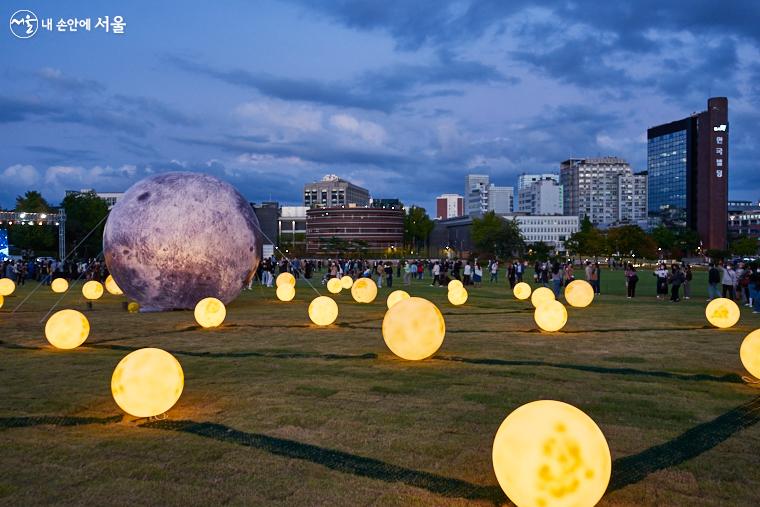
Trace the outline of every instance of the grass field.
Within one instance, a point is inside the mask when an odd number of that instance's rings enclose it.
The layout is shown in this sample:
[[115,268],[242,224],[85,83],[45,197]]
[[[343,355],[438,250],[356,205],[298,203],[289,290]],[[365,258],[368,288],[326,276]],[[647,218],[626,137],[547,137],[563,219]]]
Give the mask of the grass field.
[[[276,302],[273,289],[254,288],[229,305],[225,326],[210,331],[196,328],[191,311],[133,315],[121,309],[123,298],[106,296],[86,312],[93,330],[84,346],[72,351],[56,351],[46,344],[40,320],[58,298],[42,287],[14,314],[10,313],[34,287],[28,284],[6,299],[0,314],[0,505],[61,504],[120,505],[136,504],[199,505],[483,505],[509,503],[497,484],[491,465],[491,440],[505,416],[520,405],[538,399],[557,399],[573,404],[591,416],[605,433],[614,459],[612,483],[600,505],[759,506],[760,502],[760,389],[743,382],[738,350],[743,336],[760,326],[760,316],[743,307],[739,325],[726,331],[709,327],[704,317],[706,291],[704,273],[697,273],[691,300],[675,304],[654,299],[654,277],[642,271],[636,300],[625,299],[622,272],[603,272],[602,295],[587,309],[569,308],[569,324],[558,334],[537,332],[529,303],[515,301],[504,282],[471,290],[468,304],[455,308],[446,301],[446,291],[418,281],[408,291],[436,302],[446,318],[447,335],[434,359],[408,363],[390,354],[379,332],[389,289],[382,288],[374,304],[357,305],[345,291],[336,297],[341,310],[337,324],[323,329],[310,325],[305,308],[316,293],[300,280],[296,299],[290,303]],[[131,349],[157,346],[174,353],[186,374],[184,394],[165,419],[150,421],[124,417],[109,394],[113,368]],[[61,307],[85,309],[77,286],[64,300]]]

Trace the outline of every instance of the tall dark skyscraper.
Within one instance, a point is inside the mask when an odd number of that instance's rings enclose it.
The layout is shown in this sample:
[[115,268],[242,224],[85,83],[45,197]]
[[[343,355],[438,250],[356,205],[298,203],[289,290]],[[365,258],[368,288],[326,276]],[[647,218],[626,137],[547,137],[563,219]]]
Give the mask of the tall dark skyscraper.
[[651,216],[659,217],[666,226],[686,226],[697,231],[705,249],[725,249],[727,242],[728,167],[729,153],[728,101],[726,97],[709,98],[707,110],[683,119],[648,129],[648,211]]

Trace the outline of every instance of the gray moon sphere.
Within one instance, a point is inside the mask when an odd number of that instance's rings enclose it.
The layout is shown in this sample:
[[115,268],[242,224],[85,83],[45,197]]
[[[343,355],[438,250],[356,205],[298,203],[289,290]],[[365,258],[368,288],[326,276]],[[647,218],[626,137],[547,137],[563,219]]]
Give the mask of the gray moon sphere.
[[176,309],[193,309],[202,298],[215,297],[227,304],[239,294],[245,282],[253,276],[260,260],[261,239],[259,223],[249,203],[234,187],[214,177],[199,173],[169,172],[143,179],[131,187],[112,209],[106,223],[103,242],[105,261],[112,276],[126,296],[138,302],[143,311],[160,311]]

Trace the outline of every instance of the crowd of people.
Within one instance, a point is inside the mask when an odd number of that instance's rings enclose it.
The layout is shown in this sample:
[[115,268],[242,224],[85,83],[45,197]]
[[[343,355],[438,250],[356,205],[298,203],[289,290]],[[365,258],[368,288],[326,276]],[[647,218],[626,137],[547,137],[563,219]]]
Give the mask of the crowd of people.
[[41,283],[49,286],[55,278],[64,278],[70,281],[77,279],[103,281],[107,278],[108,272],[105,262],[94,259],[90,259],[75,261],[71,260],[61,261],[48,258],[31,258],[24,260],[20,259],[16,260],[7,259],[0,263],[0,278],[7,278],[13,280],[17,286],[23,286],[28,281]]

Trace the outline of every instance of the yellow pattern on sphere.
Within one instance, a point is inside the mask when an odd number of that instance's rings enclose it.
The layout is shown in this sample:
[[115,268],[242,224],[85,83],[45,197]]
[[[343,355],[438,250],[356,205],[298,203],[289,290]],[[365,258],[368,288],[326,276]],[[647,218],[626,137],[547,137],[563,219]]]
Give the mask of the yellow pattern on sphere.
[[740,315],[740,310],[738,306],[733,300],[726,298],[716,298],[709,302],[705,310],[706,317],[710,324],[719,328],[728,328],[733,326],[739,321]]
[[542,303],[534,311],[534,319],[536,323],[542,330],[550,332],[558,331],[563,328],[567,321],[568,314],[566,308],[558,301],[553,300]]
[[85,283],[82,288],[82,293],[85,298],[89,300],[96,300],[100,298],[103,294],[104,290],[103,285],[97,281],[92,280]]
[[513,290],[513,294],[517,299],[522,300],[528,299],[531,295],[532,290],[530,285],[524,282],[520,282],[515,285]]
[[203,299],[196,304],[194,311],[194,316],[197,323],[205,328],[210,328],[220,326],[226,317],[226,309],[223,302],[216,298],[210,297]]
[[378,289],[374,281],[370,278],[358,278],[353,284],[351,290],[352,297],[356,302],[363,303],[371,303],[376,298]]
[[594,298],[594,290],[590,283],[584,280],[574,280],[565,287],[564,293],[566,301],[572,306],[581,308],[586,307],[591,304]]
[[308,310],[309,317],[314,324],[321,326],[326,326],[332,324],[337,319],[338,313],[338,305],[333,299],[327,296],[319,296],[310,303]]
[[152,417],[166,412],[177,402],[183,390],[184,378],[182,367],[175,357],[163,350],[155,348],[143,348],[130,353],[121,360],[114,370],[111,382],[111,388],[113,397],[118,406],[128,414],[138,417]]
[[69,309],[65,309],[55,313],[47,320],[45,327],[45,336],[49,343],[55,347],[61,349],[73,349],[83,344],[89,335],[90,327],[88,320],[81,312]]
[[68,281],[63,278],[56,278],[51,284],[51,290],[55,293],[62,293],[67,291],[69,286]]
[[410,295],[406,291],[402,290],[396,290],[391,292],[386,300],[387,308],[391,308],[395,304],[405,299],[409,299]]
[[404,359],[411,360],[420,360],[431,356],[439,349],[443,342],[445,334],[445,322],[443,316],[437,307],[430,301],[417,297],[411,297],[397,303],[387,310],[382,323],[382,332],[385,343],[394,354]]
[[533,291],[531,297],[531,302],[535,309],[536,308],[545,302],[551,301],[556,299],[553,291],[546,287],[539,287]]

